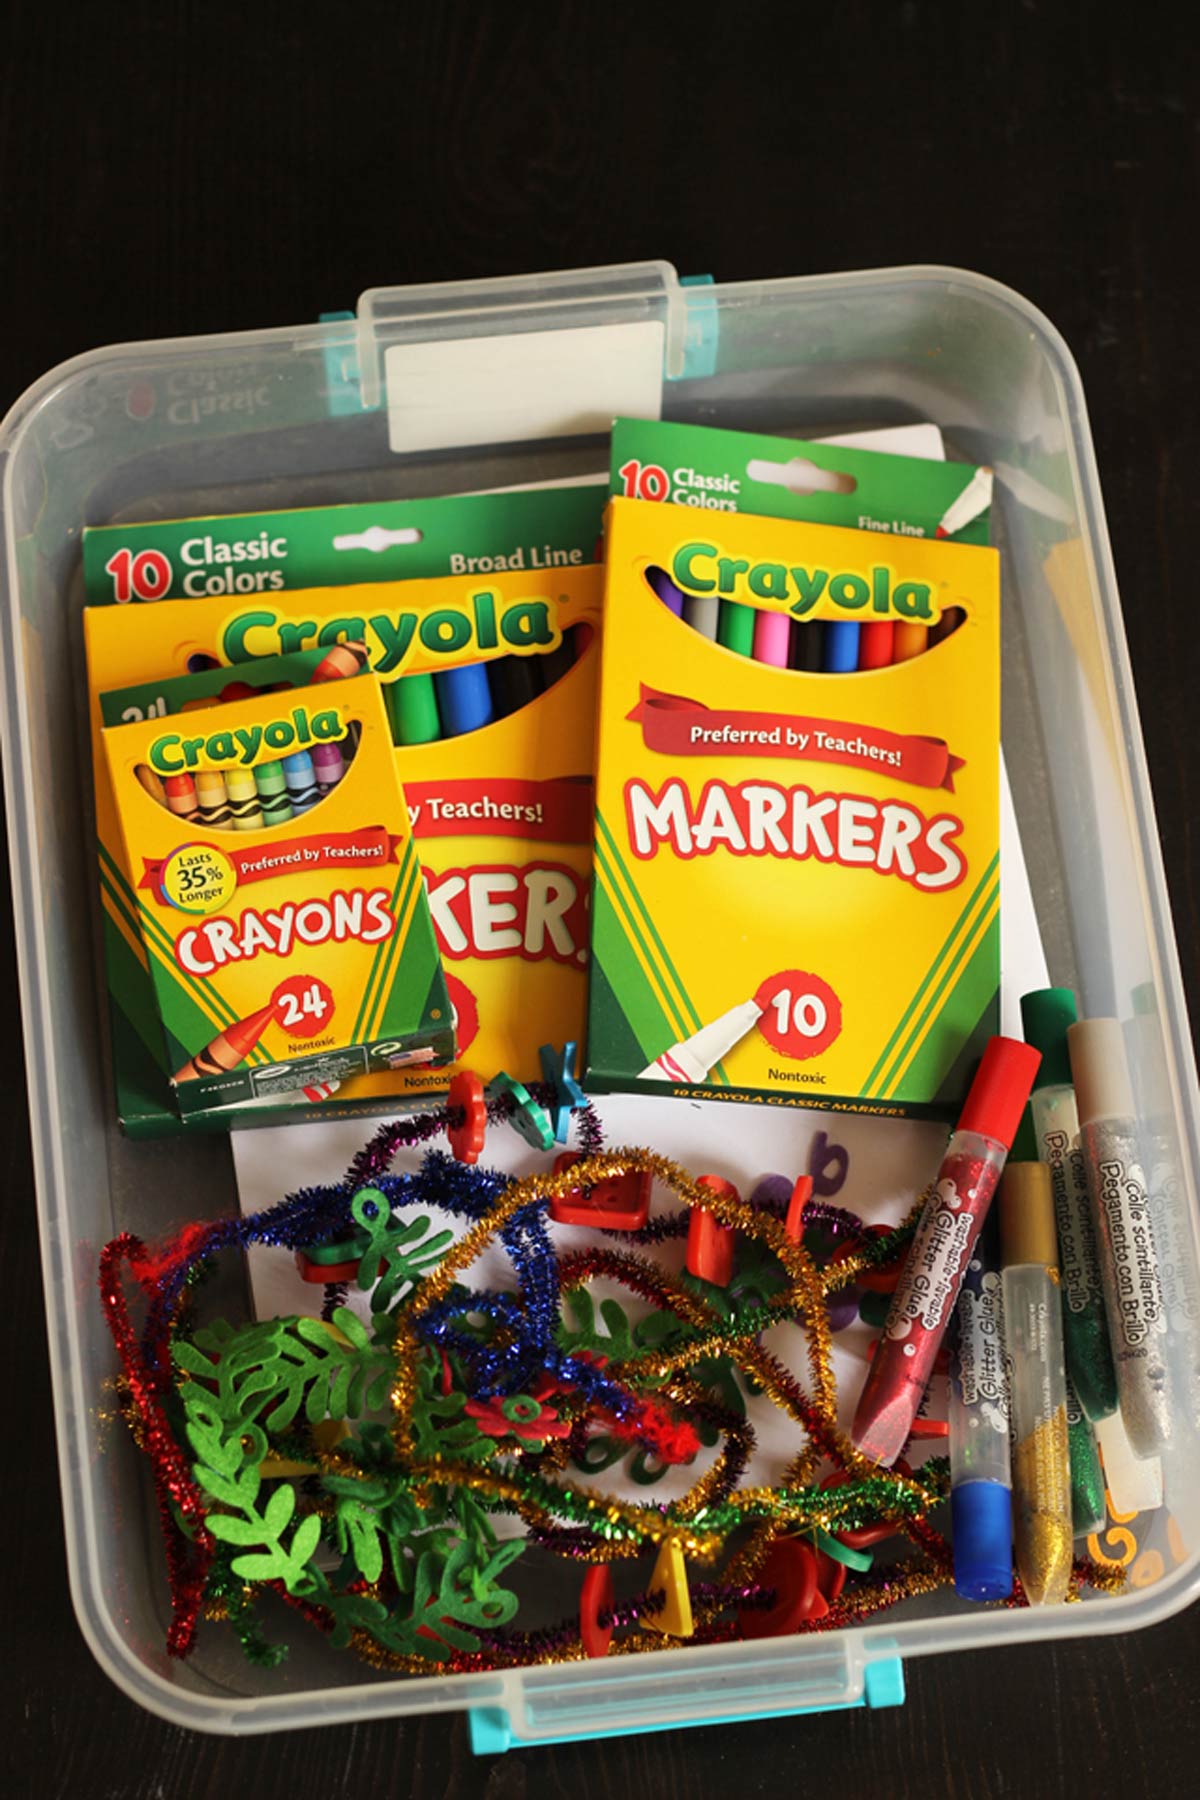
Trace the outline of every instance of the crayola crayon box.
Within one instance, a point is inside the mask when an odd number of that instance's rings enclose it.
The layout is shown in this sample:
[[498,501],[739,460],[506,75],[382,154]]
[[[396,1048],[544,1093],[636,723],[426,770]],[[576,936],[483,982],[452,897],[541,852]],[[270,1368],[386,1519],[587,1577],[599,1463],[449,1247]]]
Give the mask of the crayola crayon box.
[[[540,1079],[539,1045],[581,1041],[585,1024],[596,684],[603,571],[596,565],[564,566],[236,597],[216,595],[138,607],[95,606],[85,613],[92,691],[141,686],[135,705],[161,705],[164,678],[204,662],[219,693],[234,679],[254,680],[265,659],[311,654],[364,659],[379,678],[394,738],[393,771],[405,791],[464,1062],[488,1076],[501,1069],[524,1081]],[[338,1104],[374,1103],[443,1090],[454,1069],[415,1064],[348,1078],[335,1098]],[[106,773],[97,771],[97,812],[102,844],[111,842]]]
[[361,676],[213,703],[206,692],[195,707],[105,728],[102,738],[124,846],[124,871],[136,903],[180,1113],[252,1100],[412,1062],[449,1061],[455,1050],[453,1020],[378,683]]
[[[907,1115],[954,1115],[973,1061],[998,1022],[999,596],[997,554],[988,547],[616,498],[609,507],[605,637],[601,683],[587,1079],[591,1086]],[[934,628],[950,608],[960,609],[960,626],[906,662],[842,675],[774,665],[709,638],[687,621],[692,601],[706,599],[802,625],[898,621]]]

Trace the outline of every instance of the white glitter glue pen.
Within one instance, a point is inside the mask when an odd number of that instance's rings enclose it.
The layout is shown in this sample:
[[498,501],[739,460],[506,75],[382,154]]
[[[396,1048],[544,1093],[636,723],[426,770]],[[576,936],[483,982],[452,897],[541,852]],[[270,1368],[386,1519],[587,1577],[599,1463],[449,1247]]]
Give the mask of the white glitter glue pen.
[[1080,1140],[1095,1216],[1106,1307],[1122,1419],[1131,1448],[1138,1457],[1156,1457],[1171,1441],[1171,1391],[1166,1359],[1166,1317],[1122,1028],[1116,1018],[1083,1020],[1067,1028],[1067,1039],[1080,1123]]

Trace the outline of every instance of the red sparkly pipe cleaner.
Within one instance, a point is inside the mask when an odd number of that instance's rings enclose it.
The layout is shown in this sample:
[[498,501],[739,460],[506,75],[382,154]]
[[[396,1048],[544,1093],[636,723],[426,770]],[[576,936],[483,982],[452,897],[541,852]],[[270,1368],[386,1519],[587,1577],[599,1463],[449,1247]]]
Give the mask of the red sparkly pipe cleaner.
[[[167,1633],[168,1654],[184,1658],[192,1648],[214,1549],[213,1539],[204,1524],[204,1510],[199,1493],[159,1403],[159,1395],[168,1382],[170,1359],[167,1348],[168,1320],[161,1322],[161,1341],[152,1346],[160,1375],[152,1374],[143,1357],[129,1315],[121,1278],[122,1265],[128,1263],[148,1299],[164,1259],[150,1260],[143,1242],[126,1232],[105,1246],[100,1257],[100,1289],[102,1306],[127,1381],[130,1400],[136,1412],[152,1471],[172,1602],[172,1620]],[[193,1528],[192,1538],[183,1530],[173,1509]]]

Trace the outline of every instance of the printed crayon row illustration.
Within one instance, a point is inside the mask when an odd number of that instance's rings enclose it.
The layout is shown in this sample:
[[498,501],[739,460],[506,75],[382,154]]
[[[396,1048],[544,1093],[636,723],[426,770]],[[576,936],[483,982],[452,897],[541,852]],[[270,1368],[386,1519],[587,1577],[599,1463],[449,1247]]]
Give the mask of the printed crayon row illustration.
[[663,605],[701,635],[742,656],[777,668],[816,673],[840,674],[881,669],[913,659],[953,634],[966,619],[962,608],[947,608],[935,626],[888,620],[863,625],[850,621],[796,621],[782,614],[711,596],[695,597],[684,595],[664,569],[652,566],[646,570],[646,580]]
[[[586,646],[587,626],[568,629],[555,649],[539,656],[509,656],[484,664],[468,665],[436,674],[421,673],[402,677],[384,689],[394,743],[401,746],[425,744],[463,735],[510,716],[551,688],[577,661]],[[357,674],[369,662],[368,646],[359,640],[335,644],[311,677],[312,684]],[[216,658],[195,652],[187,661],[190,674],[220,666]],[[219,698],[235,700],[263,690],[235,682]]]
[[348,762],[353,760],[353,745],[348,743],[315,743],[311,750],[299,750],[281,759],[250,768],[200,769],[161,777],[145,763],[137,767],[136,777],[153,799],[187,823],[214,830],[253,831],[285,823],[306,814],[343,779]]
[[384,690],[395,744],[417,745],[463,735],[515,714],[554,685],[576,661],[583,647],[575,641],[585,626],[567,630],[557,648],[540,656],[507,656],[485,664],[466,665],[441,673],[403,676]]
[[[357,727],[352,724],[349,744],[323,743],[251,769],[200,770],[161,777],[145,763],[135,770],[139,781],[153,799],[187,823],[214,830],[252,831],[287,823],[310,811],[342,780],[357,741]],[[469,665],[434,675],[416,674],[398,679],[384,690],[394,740],[399,746],[429,743],[464,734],[511,715],[542,694],[567,672],[582,652],[587,626],[569,629],[555,650],[536,657],[509,656],[487,664]],[[368,664],[368,645],[351,640],[334,646],[311,677],[312,684],[356,675]],[[235,682],[218,697],[198,705],[211,706],[264,691]],[[197,655],[189,659],[189,672],[198,673],[210,660]]]

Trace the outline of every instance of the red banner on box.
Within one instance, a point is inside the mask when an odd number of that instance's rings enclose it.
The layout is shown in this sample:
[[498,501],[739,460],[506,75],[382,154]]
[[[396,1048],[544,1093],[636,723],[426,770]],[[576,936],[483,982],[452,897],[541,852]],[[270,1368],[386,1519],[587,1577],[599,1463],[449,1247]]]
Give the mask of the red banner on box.
[[807,760],[878,770],[920,787],[953,790],[955,772],[964,766],[964,759],[954,755],[943,740],[934,737],[902,734],[875,727],[797,715],[715,709],[688,697],[659,691],[642,684],[640,701],[626,717],[642,726],[645,747],[662,754],[744,756]]
[[[331,868],[350,870],[381,865],[398,860],[399,840],[380,825],[345,833],[318,833],[301,837],[289,837],[252,847],[238,848],[230,841],[232,833],[220,833],[220,840],[196,839],[197,848],[218,849],[222,857],[234,868],[238,885],[272,877]],[[170,859],[143,858],[144,869],[138,888],[151,889],[163,904],[171,904],[162,889],[162,872],[168,861],[173,861],[181,852],[176,850]]]
[[592,834],[592,784],[590,778],[554,778],[543,781],[509,778],[408,782],[404,784],[414,835],[419,839],[466,835],[479,835],[522,838],[541,842],[588,843]]

